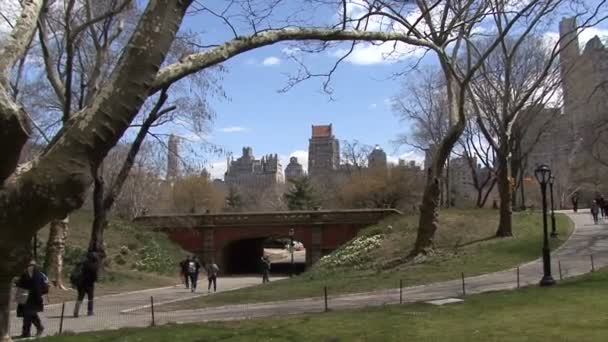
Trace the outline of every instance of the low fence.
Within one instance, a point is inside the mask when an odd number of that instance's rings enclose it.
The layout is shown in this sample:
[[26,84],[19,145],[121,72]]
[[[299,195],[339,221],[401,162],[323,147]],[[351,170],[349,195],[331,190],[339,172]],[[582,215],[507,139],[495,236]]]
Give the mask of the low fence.
[[[95,302],[95,315],[87,316],[87,300],[82,303],[80,317],[73,317],[74,302],[61,303],[47,306],[41,316],[45,329],[45,336],[66,333],[117,329],[131,327],[145,327],[162,325],[170,323],[181,323],[247,319],[291,314],[318,313],[334,310],[393,304],[401,304],[453,297],[461,298],[478,293],[519,288],[537,285],[542,277],[542,263],[533,262],[510,270],[477,276],[469,276],[462,271],[460,279],[425,285],[404,287],[402,279],[395,283],[395,288],[364,293],[350,294],[338,294],[337,290],[326,286],[319,288],[319,296],[314,298],[299,299],[276,302],[243,304],[187,310],[167,311],[164,305],[178,301],[190,300],[196,297],[208,295],[205,288],[203,293],[193,293],[183,288],[173,288],[184,293],[175,300],[175,293],[155,296],[147,296],[141,293],[125,302],[126,294],[105,296]],[[566,278],[594,271],[600,267],[608,265],[608,253],[591,255],[554,258],[552,262],[553,277],[557,283]],[[21,331],[21,320],[16,318],[14,311],[11,316],[12,335],[19,335]],[[32,333],[36,333],[33,326]]]

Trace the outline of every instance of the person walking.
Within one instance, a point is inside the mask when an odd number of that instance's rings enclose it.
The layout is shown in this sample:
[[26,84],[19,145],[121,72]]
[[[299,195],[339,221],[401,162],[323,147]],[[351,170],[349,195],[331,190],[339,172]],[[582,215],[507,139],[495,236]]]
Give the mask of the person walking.
[[198,278],[199,272],[201,266],[198,260],[195,256],[191,256],[193,257],[190,257],[187,265],[187,275],[190,281],[190,286],[191,292],[195,292],[197,285]]
[[599,215],[597,215],[603,219],[605,216],[604,208],[606,204],[606,202],[603,196],[604,195],[598,194],[597,203],[599,211]]
[[217,288],[217,276],[219,272],[219,267],[213,262],[212,262],[207,266],[206,270],[208,279],[208,292],[211,292],[211,287],[213,284],[213,291],[216,292]]
[[185,260],[183,260],[179,263],[180,269],[180,275],[182,279],[183,284],[185,285],[186,289],[189,289],[189,279],[188,268],[188,264],[190,260],[190,256],[187,256]]
[[78,317],[80,309],[86,293],[87,299],[87,316],[94,316],[94,292],[95,284],[98,280],[99,264],[99,258],[96,252],[88,252],[84,261],[78,264],[75,269],[75,273],[73,277],[71,276],[72,285],[76,286],[77,292],[77,300],[74,307],[73,317]]
[[573,208],[574,213],[577,213],[578,209],[578,205],[579,197],[578,192],[574,192],[574,193],[571,198],[571,200]]
[[271,265],[269,258],[266,256],[262,256],[261,258],[262,278],[262,282],[264,283],[269,282],[269,278]]
[[36,337],[42,336],[44,329],[38,313],[44,310],[43,294],[48,293],[48,278],[39,270],[34,261],[28,264],[26,269],[16,283],[17,291],[16,297],[17,301],[17,317],[23,317],[23,322],[21,338],[31,337],[31,329],[32,323],[36,328]]
[[599,207],[596,200],[593,200],[590,210],[595,224],[599,223],[598,222]]

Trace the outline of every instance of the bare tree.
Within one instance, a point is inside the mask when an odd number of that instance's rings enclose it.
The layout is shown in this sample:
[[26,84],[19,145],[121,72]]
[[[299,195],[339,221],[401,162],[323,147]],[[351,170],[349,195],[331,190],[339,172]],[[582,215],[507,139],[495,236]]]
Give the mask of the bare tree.
[[[496,235],[500,237],[512,236],[512,193],[515,187],[515,181],[511,174],[512,168],[511,161],[513,151],[517,145],[514,139],[521,136],[513,133],[513,126],[525,107],[532,108],[542,108],[549,102],[559,86],[559,70],[555,62],[558,55],[558,44],[547,47],[542,39],[531,35],[532,30],[528,30],[516,36],[509,36],[501,42],[500,47],[485,60],[478,76],[470,84],[470,96],[477,118],[477,122],[487,141],[494,151],[498,189],[500,197],[500,219]],[[493,17],[498,31],[501,31],[505,20],[504,16],[498,14]],[[486,45],[489,41],[481,40],[476,43],[477,47]]]
[[372,150],[371,146],[364,144],[356,139],[352,141],[343,140],[340,145],[341,145],[341,159],[348,169],[349,173],[350,172],[356,171],[360,173],[362,169],[367,166],[368,158]]

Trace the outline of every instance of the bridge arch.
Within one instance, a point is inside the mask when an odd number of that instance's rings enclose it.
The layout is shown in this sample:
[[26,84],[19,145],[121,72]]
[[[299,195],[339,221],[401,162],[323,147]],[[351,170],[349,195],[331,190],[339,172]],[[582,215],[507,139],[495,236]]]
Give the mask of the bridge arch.
[[[310,266],[324,255],[334,250],[344,243],[353,238],[361,228],[374,224],[391,215],[401,215],[396,209],[354,209],[352,210],[327,210],[272,212],[230,213],[191,215],[151,215],[138,217],[134,220],[144,228],[162,231],[183,248],[200,256],[204,262],[214,261],[227,273],[232,273],[240,268],[245,269],[255,269],[252,263],[257,262],[262,254],[263,241],[269,237],[286,236],[291,228],[295,231],[294,240],[302,242],[306,248],[306,265]],[[242,267],[238,266],[234,258],[240,254],[248,257]]]

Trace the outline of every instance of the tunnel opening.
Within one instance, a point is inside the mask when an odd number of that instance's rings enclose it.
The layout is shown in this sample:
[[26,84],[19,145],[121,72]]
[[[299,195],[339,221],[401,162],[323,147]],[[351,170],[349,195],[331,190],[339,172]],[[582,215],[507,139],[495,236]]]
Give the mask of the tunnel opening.
[[[288,236],[273,236],[233,241],[224,247],[223,252],[223,259],[225,263],[225,272],[229,274],[260,274],[262,269],[261,256],[267,256],[271,263],[271,275],[280,275],[284,276],[292,273],[297,274],[304,272],[306,269],[306,248],[301,242],[294,240],[293,250],[290,246],[292,242]],[[293,251],[293,265],[292,262],[292,249]]]

